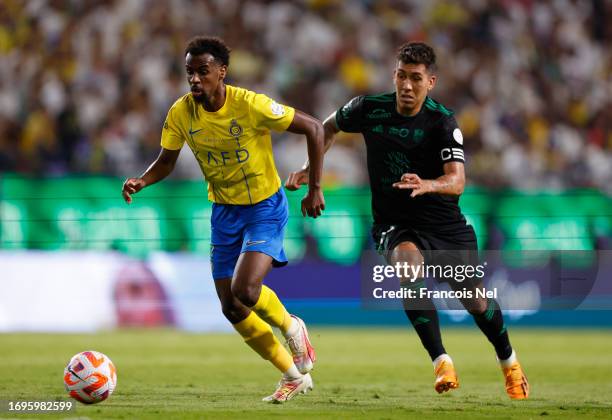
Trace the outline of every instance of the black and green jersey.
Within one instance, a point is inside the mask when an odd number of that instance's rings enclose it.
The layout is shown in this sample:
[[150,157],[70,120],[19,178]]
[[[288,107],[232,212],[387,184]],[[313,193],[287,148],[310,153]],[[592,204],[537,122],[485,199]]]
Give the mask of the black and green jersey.
[[362,133],[366,143],[368,171],[372,194],[373,217],[376,224],[404,224],[417,229],[446,230],[466,223],[458,205],[458,197],[438,194],[425,194],[414,198],[410,198],[410,190],[393,189],[392,184],[399,181],[403,173],[414,173],[423,179],[435,179],[444,174],[443,165],[448,162],[464,162],[463,138],[452,112],[432,99],[427,97],[419,113],[411,117],[401,116],[396,109],[396,93],[388,93],[379,95],[359,96],[350,101],[336,112],[336,123],[339,129],[346,132]]

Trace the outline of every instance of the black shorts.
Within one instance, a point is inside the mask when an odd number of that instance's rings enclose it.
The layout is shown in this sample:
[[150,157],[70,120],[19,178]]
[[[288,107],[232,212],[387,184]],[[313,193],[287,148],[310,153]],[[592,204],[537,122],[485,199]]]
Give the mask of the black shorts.
[[[469,225],[463,225],[451,230],[442,232],[428,231],[401,225],[391,225],[375,224],[372,229],[372,235],[379,252],[387,257],[396,246],[403,242],[413,242],[422,253],[425,265],[446,267],[468,266],[476,267],[479,263],[477,240],[474,229]],[[454,280],[454,277],[447,277],[443,276],[436,276],[438,281],[447,281]],[[478,282],[476,278],[473,282]]]

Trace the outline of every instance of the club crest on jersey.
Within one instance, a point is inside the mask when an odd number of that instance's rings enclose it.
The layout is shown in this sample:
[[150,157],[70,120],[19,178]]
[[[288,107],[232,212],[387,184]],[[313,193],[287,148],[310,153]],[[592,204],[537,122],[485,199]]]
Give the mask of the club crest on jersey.
[[229,130],[229,134],[233,137],[238,137],[242,134],[243,130],[241,126],[237,123],[236,119],[232,119],[230,125]]
[[418,143],[419,142],[423,140],[424,134],[424,130],[420,129],[415,129],[413,132],[413,140]]

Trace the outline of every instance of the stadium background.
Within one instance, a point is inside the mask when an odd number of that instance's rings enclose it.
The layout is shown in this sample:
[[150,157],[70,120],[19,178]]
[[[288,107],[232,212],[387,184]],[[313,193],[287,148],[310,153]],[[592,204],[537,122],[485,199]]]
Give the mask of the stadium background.
[[[187,90],[181,55],[187,39],[197,33],[221,35],[233,49],[228,82],[259,91],[323,119],[354,95],[391,90],[395,48],[405,40],[423,39],[435,46],[439,59],[439,80],[432,96],[454,110],[465,137],[468,187],[460,204],[478,233],[481,249],[586,250],[609,249],[612,232],[612,135],[610,131],[610,56],[607,42],[605,1],[544,1],[464,2],[370,1],[240,2],[49,1],[7,2],[0,6],[0,171],[0,258],[4,267],[0,330],[72,329],[61,298],[69,291],[79,293],[84,306],[88,299],[103,299],[106,303],[92,329],[110,325],[169,324],[208,330],[204,307],[216,306],[207,265],[210,208],[198,165],[187,149],[183,152],[172,178],[140,194],[132,207],[125,206],[118,194],[123,177],[138,175],[158,153],[161,124],[171,103]],[[361,251],[373,248],[369,238],[370,210],[363,142],[358,135],[342,135],[326,157],[324,179],[328,211],[318,221],[303,219],[297,210],[302,192],[290,194],[292,212],[286,242],[291,268],[275,270],[269,280],[297,305],[315,308],[315,322],[341,323],[378,319],[370,313],[360,317],[346,307],[359,308],[358,274]],[[274,135],[276,161],[282,178],[304,162],[305,139],[291,134]],[[14,303],[16,293],[58,317],[40,317]],[[585,313],[569,312],[554,322],[584,322]],[[397,314],[384,314],[380,323],[404,322]],[[86,258],[93,277],[75,266]],[[594,324],[610,318],[600,314],[589,318]],[[95,282],[99,286],[82,288],[84,281]],[[151,315],[137,314],[145,306]],[[524,322],[540,322],[531,315]]]
[[[219,310],[208,267],[210,205],[197,163],[185,149],[172,177],[138,194],[130,207],[124,204],[119,193],[124,177],[140,174],[159,151],[160,129],[170,104],[188,90],[182,64],[184,43],[195,34],[215,34],[225,39],[232,49],[228,82],[261,92],[322,119],[355,95],[392,90],[395,47],[408,40],[425,40],[435,47],[439,61],[438,83],[432,97],[454,110],[465,139],[467,188],[460,205],[477,232],[482,250],[610,250],[612,241],[612,176],[610,4],[604,0],[404,1],[125,1],[7,1],[0,5],[0,332],[90,332],[125,327],[175,326],[184,330],[201,332],[229,330]],[[407,325],[402,313],[365,311],[359,305],[359,259],[369,248],[370,205],[363,143],[359,136],[342,134],[326,156],[324,181],[328,209],[320,220],[303,219],[297,210],[303,192],[289,194],[291,213],[286,242],[290,266],[272,272],[269,281],[289,305],[313,325],[367,326]],[[506,313],[508,321],[519,326],[538,325],[548,331],[566,326],[610,328],[612,311],[561,310]],[[301,166],[306,155],[305,139],[289,134],[273,135],[276,162],[282,178]],[[506,278],[548,275],[525,262],[502,268]],[[444,314],[444,325],[473,323],[463,311]],[[20,335],[1,334],[0,341],[17,352]],[[610,332],[595,332],[594,342]]]

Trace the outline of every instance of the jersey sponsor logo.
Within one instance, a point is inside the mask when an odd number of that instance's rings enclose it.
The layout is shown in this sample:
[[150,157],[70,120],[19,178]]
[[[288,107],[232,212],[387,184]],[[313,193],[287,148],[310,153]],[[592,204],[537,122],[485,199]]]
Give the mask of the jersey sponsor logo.
[[258,241],[247,240],[246,245],[247,246],[251,246],[265,243],[268,241],[264,240],[256,240]]
[[229,162],[229,164],[236,163],[244,163],[249,159],[250,155],[247,149],[241,148],[239,149],[235,149],[233,153],[229,151],[222,151],[218,152],[208,151],[207,154],[207,161],[208,165],[213,166],[226,166]]
[[166,131],[169,127],[168,121],[166,120],[163,125],[163,129],[166,129]]
[[390,127],[388,131],[389,131],[389,134],[396,136],[398,136],[403,139],[408,137],[410,130],[406,128],[404,128]]
[[189,132],[189,134],[192,136],[197,133],[203,130],[203,129],[192,130],[190,127]]
[[377,108],[379,109],[375,109],[371,112],[366,115],[366,118],[371,119],[384,119],[389,118],[393,115],[392,114],[386,110],[381,108]]
[[442,161],[445,161],[453,159],[459,159],[463,161],[465,160],[463,150],[459,148],[445,148],[441,150],[441,157]]
[[348,119],[351,109],[351,101],[340,109],[341,117],[345,119]]
[[272,114],[277,116],[281,116],[285,114],[285,110],[284,106],[274,101],[272,101],[271,106],[270,106]]
[[243,129],[242,128],[237,122],[235,119],[232,119],[230,125],[229,130],[229,134],[234,137],[238,137],[243,133]]
[[452,134],[455,141],[461,145],[463,144],[463,136],[461,131],[459,128],[455,128]]
[[[423,129],[416,129],[412,130],[407,128],[399,127],[389,127],[387,130],[388,134],[399,138],[403,140],[408,140],[415,144],[421,143],[425,139],[424,134],[425,134]],[[372,128],[372,132],[384,134],[384,126],[379,124]]]

